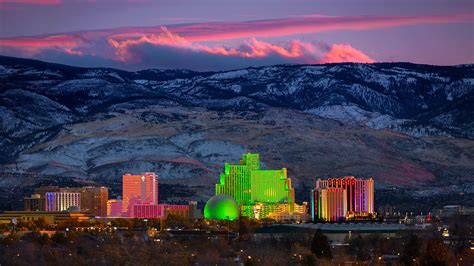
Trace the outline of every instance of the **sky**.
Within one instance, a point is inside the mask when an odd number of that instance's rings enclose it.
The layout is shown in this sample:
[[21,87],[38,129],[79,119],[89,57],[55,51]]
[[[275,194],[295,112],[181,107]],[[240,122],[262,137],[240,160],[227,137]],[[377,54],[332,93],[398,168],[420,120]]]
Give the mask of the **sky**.
[[0,54],[79,66],[96,67],[110,67],[132,70],[152,68],[174,69],[179,68],[201,71],[224,70],[276,64],[317,64],[347,62],[371,63],[378,62],[407,62],[438,65],[474,64],[474,0],[278,0],[84,0],[0,0]]

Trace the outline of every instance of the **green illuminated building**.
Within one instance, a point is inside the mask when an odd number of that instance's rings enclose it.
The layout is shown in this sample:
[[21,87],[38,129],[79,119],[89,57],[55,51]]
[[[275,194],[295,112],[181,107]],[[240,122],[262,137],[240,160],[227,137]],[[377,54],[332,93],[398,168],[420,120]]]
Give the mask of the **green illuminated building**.
[[260,161],[259,154],[246,153],[238,164],[232,164],[226,163],[224,167],[224,172],[220,174],[220,183],[216,185],[216,195],[223,194],[230,196],[241,206],[242,215],[251,216],[257,211],[256,204],[265,204],[268,206],[272,204],[285,204],[289,206],[288,211],[293,213],[294,195],[294,190],[291,185],[291,180],[287,176],[287,171],[285,167],[280,170],[264,170],[260,169]]
[[279,170],[257,170],[251,171],[251,204],[259,202],[264,203],[294,203],[293,196],[294,191],[291,187],[291,179],[287,178],[287,172],[286,168]]

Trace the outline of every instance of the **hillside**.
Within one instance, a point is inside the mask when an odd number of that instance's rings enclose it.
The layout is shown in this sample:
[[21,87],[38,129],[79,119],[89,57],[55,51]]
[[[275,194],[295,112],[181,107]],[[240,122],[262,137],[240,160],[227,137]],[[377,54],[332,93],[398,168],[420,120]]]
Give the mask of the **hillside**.
[[[474,162],[474,66],[433,66],[402,63],[304,65],[282,65],[221,72],[195,72],[184,70],[147,70],[136,72],[99,68],[81,68],[0,56],[0,150],[0,172],[18,172],[77,177],[108,183],[116,182],[124,172],[155,171],[160,175],[160,182],[190,185],[202,199],[213,193],[213,185],[224,162],[236,162],[244,151],[260,152],[265,167],[286,167],[297,185],[311,184],[315,176],[335,176],[350,175],[373,176],[378,187],[390,185],[420,189],[420,193],[473,192]],[[7,178],[0,183],[2,187],[19,185]]]

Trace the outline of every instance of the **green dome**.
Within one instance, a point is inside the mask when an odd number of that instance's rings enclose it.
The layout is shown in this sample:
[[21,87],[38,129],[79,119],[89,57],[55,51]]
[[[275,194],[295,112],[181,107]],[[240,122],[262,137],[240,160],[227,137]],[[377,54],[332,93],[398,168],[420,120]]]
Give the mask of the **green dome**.
[[208,200],[205,206],[204,211],[204,217],[207,219],[230,220],[234,220],[238,218],[239,214],[239,208],[237,204],[233,198],[224,194],[220,194],[212,197]]

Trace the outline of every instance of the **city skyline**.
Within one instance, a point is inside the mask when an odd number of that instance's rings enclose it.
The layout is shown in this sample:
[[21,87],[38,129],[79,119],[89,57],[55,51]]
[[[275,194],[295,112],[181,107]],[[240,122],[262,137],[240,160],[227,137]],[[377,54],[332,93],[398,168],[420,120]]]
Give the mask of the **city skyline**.
[[0,265],[405,265],[474,265],[474,56],[474,0],[33,0],[0,0],[0,213]]

